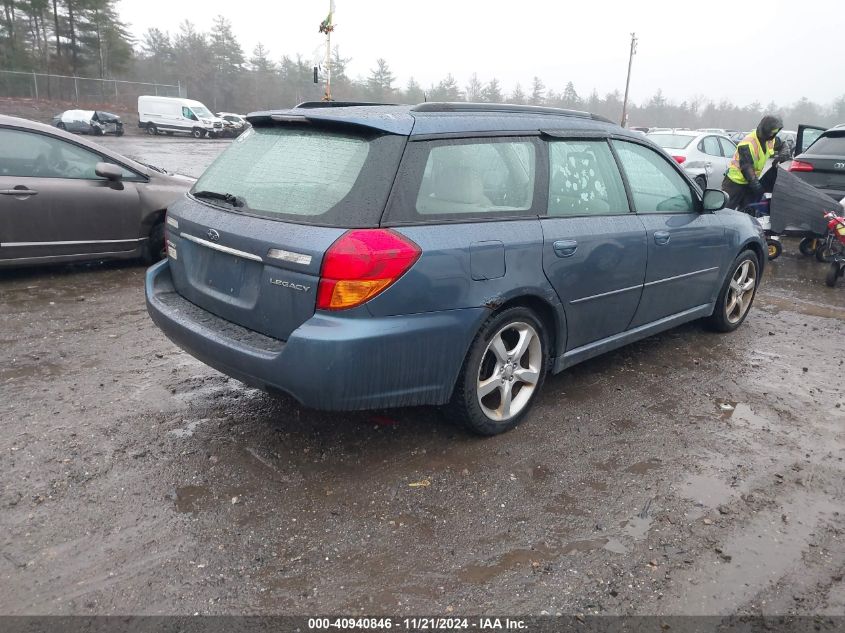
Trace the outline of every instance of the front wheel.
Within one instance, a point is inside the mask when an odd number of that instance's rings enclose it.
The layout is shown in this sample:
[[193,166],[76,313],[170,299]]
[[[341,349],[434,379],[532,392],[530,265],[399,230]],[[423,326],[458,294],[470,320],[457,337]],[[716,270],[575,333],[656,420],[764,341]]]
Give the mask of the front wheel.
[[837,282],[838,277],[843,276],[843,273],[845,273],[845,268],[842,267],[838,261],[831,263],[825,280],[827,286],[831,287],[835,287]]
[[157,128],[155,124],[149,123],[146,126],[146,131],[148,135],[156,135],[157,133]]
[[469,430],[480,435],[490,436],[502,433],[517,426],[527,413],[544,381],[549,355],[547,339],[541,322],[530,309],[514,306],[492,315],[482,327],[470,348],[455,387],[447,412]]
[[204,130],[200,128],[194,128],[192,132],[192,136],[196,139],[198,139],[202,138],[204,134]]
[[745,250],[737,257],[732,266],[729,274],[717,299],[714,311],[709,320],[710,326],[718,332],[730,332],[738,328],[746,318],[754,299],[759,281],[759,264],[757,256],[751,250]]
[[833,261],[835,251],[838,250],[838,243],[833,240],[832,236],[828,236],[826,239],[818,241],[818,245],[815,251],[816,260],[822,263],[828,263]]
[[783,251],[783,247],[780,241],[768,237],[767,242],[768,254],[768,258],[770,261],[776,259],[781,255]]

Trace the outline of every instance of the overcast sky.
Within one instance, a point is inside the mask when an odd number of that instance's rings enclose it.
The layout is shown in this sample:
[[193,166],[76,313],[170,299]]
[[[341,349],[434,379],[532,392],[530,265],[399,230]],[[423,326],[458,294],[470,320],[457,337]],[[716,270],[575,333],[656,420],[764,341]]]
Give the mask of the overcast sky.
[[[463,88],[474,71],[483,83],[496,76],[508,93],[518,80],[527,92],[535,74],[557,92],[571,80],[583,98],[595,89],[602,95],[617,88],[623,92],[631,32],[636,31],[639,43],[633,66],[631,96],[639,104],[661,88],[669,99],[678,102],[698,95],[717,102],[724,98],[741,105],[756,101],[786,105],[804,96],[825,104],[845,93],[845,61],[841,55],[845,12],[842,0],[769,0],[722,2],[697,2],[673,0],[595,0],[576,2],[545,0],[423,0],[417,3],[400,0],[336,0],[334,40],[343,56],[352,58],[348,71],[351,76],[366,76],[378,57],[385,57],[402,87],[412,75],[425,89],[451,72]],[[122,16],[137,38],[152,26],[175,33],[181,20],[189,19],[202,31],[209,30],[214,16],[220,13],[230,20],[248,58],[259,40],[269,49],[273,58],[301,53],[310,63],[324,42],[317,29],[328,10],[329,0],[211,0],[176,2],[169,0],[121,0]]]

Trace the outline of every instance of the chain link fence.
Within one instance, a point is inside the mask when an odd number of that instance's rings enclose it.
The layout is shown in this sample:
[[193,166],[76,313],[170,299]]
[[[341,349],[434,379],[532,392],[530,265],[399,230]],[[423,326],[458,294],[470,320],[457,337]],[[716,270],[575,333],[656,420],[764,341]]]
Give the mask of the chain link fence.
[[82,106],[87,105],[93,106],[108,103],[134,108],[140,95],[152,95],[174,97],[186,97],[186,92],[180,84],[176,85],[92,78],[25,72],[0,70],[0,97],[23,98],[38,100],[63,101]]

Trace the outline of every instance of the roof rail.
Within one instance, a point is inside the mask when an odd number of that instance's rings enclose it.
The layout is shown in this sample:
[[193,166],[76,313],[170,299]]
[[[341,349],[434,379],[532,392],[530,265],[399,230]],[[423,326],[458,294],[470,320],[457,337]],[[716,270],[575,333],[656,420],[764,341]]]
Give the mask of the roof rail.
[[310,101],[306,102],[303,102],[293,107],[296,109],[303,108],[323,108],[346,107],[373,106],[384,106],[397,105],[390,103],[366,102],[342,101]]
[[548,115],[569,116],[584,118],[590,118],[595,120],[609,123],[613,123],[604,117],[587,112],[560,108],[528,105],[521,105],[502,103],[443,102],[425,102],[412,107],[410,111],[426,113],[446,112],[465,113],[514,113]]

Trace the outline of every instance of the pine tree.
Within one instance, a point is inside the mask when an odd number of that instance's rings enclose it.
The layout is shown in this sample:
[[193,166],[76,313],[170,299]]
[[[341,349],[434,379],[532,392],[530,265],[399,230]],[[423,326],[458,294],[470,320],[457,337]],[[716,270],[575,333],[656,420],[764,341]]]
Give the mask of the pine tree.
[[520,83],[517,83],[509,99],[510,102],[516,104],[520,105],[525,104],[526,100],[526,96],[524,92],[521,87]]
[[533,105],[543,105],[545,101],[545,86],[538,76],[534,76],[532,84],[532,93],[530,99],[530,103]]
[[403,102],[409,104],[417,104],[425,101],[425,94],[421,87],[412,76],[409,80],[403,95]]
[[492,78],[484,88],[481,95],[482,101],[488,103],[502,103],[503,98],[499,82],[496,78]]
[[367,89],[369,98],[377,102],[389,102],[393,100],[393,83],[396,79],[391,72],[387,63],[382,57],[377,60],[377,67],[371,70],[370,75],[367,81]]

